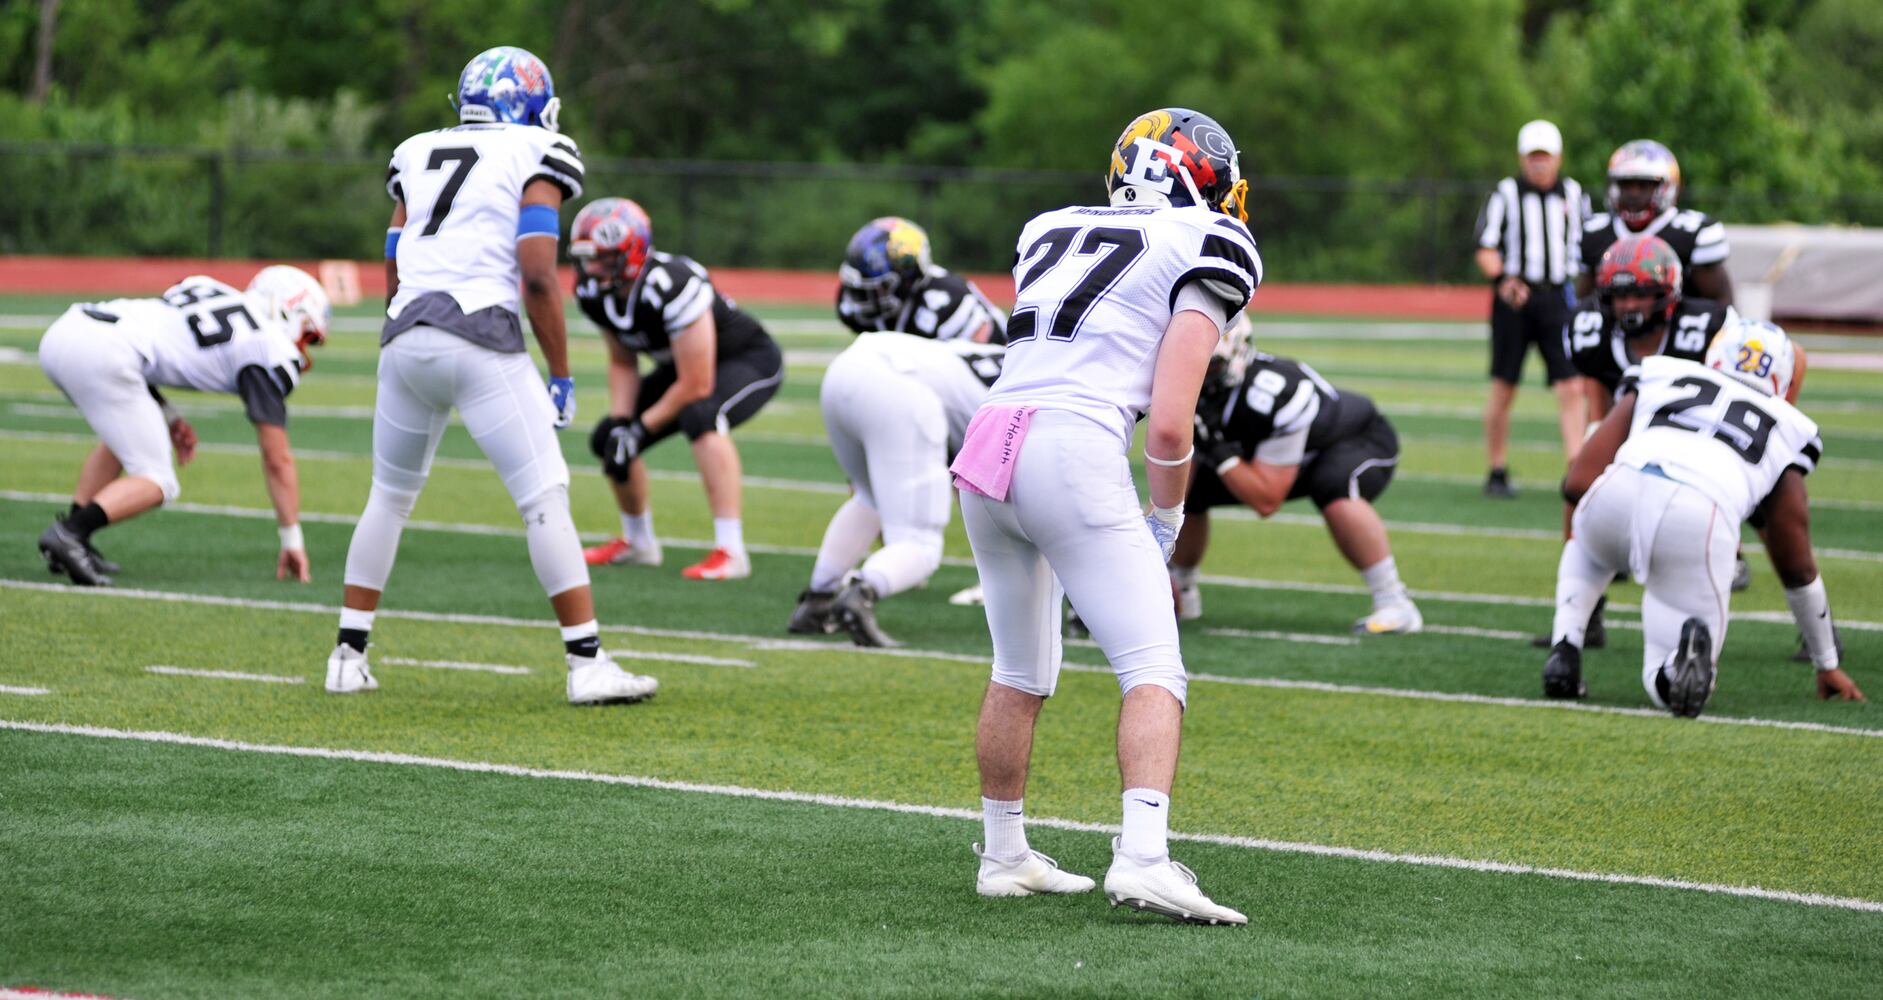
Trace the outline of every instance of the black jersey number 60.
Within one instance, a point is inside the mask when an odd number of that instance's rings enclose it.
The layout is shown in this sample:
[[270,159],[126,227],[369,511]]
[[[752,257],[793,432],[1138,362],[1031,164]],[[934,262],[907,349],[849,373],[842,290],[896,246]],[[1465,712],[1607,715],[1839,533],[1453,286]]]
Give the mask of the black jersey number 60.
[[[1102,254],[1053,310],[1048,340],[1072,341],[1090,308],[1111,289],[1123,273],[1146,251],[1146,238],[1141,230],[1117,227],[1064,227],[1048,231],[1027,248],[1021,259],[1035,261],[1020,278],[1016,291],[1021,293],[1064,261],[1069,251],[1080,257]],[[1015,310],[1008,322],[1007,341],[1010,345],[1036,336],[1038,323],[1038,306]]]

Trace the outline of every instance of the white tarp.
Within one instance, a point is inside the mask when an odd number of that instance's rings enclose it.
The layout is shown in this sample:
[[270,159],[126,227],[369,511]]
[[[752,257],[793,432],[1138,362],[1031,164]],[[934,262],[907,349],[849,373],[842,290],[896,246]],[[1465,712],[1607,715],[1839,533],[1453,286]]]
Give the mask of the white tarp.
[[1725,263],[1735,289],[1735,299],[1741,311],[1758,318],[1842,320],[1883,324],[1883,230],[1795,225],[1759,226],[1727,224],[1731,253]]

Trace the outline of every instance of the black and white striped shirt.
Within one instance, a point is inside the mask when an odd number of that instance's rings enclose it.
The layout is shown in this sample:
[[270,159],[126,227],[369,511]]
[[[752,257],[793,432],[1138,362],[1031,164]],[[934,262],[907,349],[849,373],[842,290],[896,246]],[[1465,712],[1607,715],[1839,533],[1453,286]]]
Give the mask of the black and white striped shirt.
[[1534,284],[1562,285],[1575,277],[1581,266],[1581,235],[1588,212],[1587,199],[1579,182],[1561,177],[1551,189],[1538,189],[1522,178],[1504,178],[1493,191],[1480,214],[1477,227],[1477,246],[1501,251],[1504,272]]

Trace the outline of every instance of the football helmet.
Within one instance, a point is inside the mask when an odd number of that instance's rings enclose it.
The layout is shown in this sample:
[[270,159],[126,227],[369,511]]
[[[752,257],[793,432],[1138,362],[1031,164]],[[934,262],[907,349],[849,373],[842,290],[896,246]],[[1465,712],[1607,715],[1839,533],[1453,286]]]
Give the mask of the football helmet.
[[1763,393],[1783,398],[1789,390],[1794,371],[1795,358],[1792,344],[1784,330],[1774,323],[1738,317],[1736,321],[1725,325],[1713,338],[1704,357],[1707,366],[1739,380]]
[[[1625,335],[1633,337],[1669,323],[1681,297],[1682,269],[1678,257],[1668,244],[1656,236],[1630,235],[1619,240],[1604,253],[1599,264],[1595,284],[1598,301],[1603,311],[1615,317]],[[1615,301],[1621,297],[1637,298],[1652,296],[1652,301],[1645,306],[1619,310]]]
[[582,274],[596,279],[607,289],[630,285],[638,278],[651,252],[651,219],[635,201],[618,197],[595,199],[577,214],[571,228],[571,239],[568,252]]
[[264,268],[252,278],[246,289],[247,294],[262,302],[266,315],[286,325],[302,351],[304,371],[313,367],[309,348],[324,345],[331,322],[331,306],[329,297],[320,282],[307,272],[289,265],[273,265]]
[[486,50],[472,59],[463,70],[452,103],[463,123],[510,123],[542,127],[557,132],[560,101],[555,95],[553,81],[545,63],[529,52],[517,47],[501,46]]
[[1168,107],[1138,116],[1122,133],[1113,148],[1106,184],[1112,205],[1202,206],[1246,222],[1247,181],[1240,176],[1239,154],[1229,134],[1216,121],[1194,110]]
[[843,296],[855,304],[858,315],[886,320],[899,312],[904,302],[927,276],[933,264],[928,236],[920,226],[901,217],[882,217],[873,220],[857,231],[849,242],[839,272]]
[[[1667,147],[1656,141],[1643,139],[1627,142],[1614,152],[1609,161],[1606,200],[1608,210],[1630,228],[1638,230],[1646,226],[1657,216],[1675,205],[1680,184],[1680,171],[1675,157]],[[1622,181],[1646,181],[1654,185],[1645,201],[1626,196],[1621,187]]]

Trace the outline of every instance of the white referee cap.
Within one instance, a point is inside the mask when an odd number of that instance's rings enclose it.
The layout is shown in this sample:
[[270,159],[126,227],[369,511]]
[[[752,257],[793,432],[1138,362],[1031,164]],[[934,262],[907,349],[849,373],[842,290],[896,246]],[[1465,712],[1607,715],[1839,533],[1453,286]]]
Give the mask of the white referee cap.
[[1562,155],[1562,137],[1557,127],[1549,121],[1538,119],[1525,124],[1520,130],[1518,138],[1518,151],[1521,156],[1533,152],[1543,152],[1555,155]]

